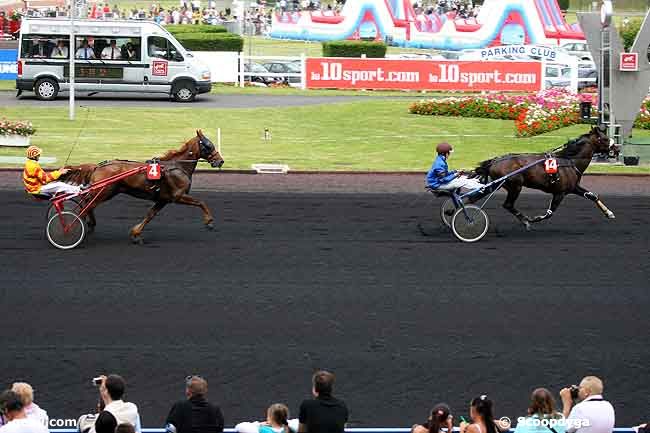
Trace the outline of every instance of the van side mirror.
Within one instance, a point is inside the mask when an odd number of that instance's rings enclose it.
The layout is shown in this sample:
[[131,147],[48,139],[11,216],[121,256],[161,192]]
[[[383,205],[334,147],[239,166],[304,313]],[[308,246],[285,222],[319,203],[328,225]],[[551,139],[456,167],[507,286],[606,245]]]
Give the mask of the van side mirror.
[[180,62],[184,61],[183,55],[177,52],[173,57],[173,61]]

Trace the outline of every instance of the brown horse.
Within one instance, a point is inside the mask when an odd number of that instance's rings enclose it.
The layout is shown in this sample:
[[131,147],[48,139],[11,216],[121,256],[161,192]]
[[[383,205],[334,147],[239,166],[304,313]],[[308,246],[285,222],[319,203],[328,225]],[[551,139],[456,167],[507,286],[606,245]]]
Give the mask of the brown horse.
[[[171,150],[160,157],[161,179],[155,181],[147,179],[146,173],[141,172],[109,185],[99,193],[88,212],[88,225],[91,232],[97,224],[92,210],[99,204],[108,200],[121,193],[127,194],[137,198],[153,201],[153,205],[143,220],[131,228],[130,235],[133,242],[142,243],[141,234],[146,224],[151,221],[160,210],[170,203],[175,203],[200,207],[203,212],[204,223],[209,230],[213,229],[213,217],[205,203],[188,195],[191,187],[192,177],[199,159],[205,159],[214,167],[221,167],[224,161],[212,142],[198,129],[196,136],[189,140],[179,150]],[[61,179],[70,183],[91,185],[96,182],[142,165],[144,164],[140,162],[117,160],[111,160],[98,165],[90,164],[68,167],[72,170]]]
[[[551,217],[567,194],[575,194],[595,202],[601,211],[610,219],[615,219],[614,214],[600,200],[598,195],[585,189],[579,184],[582,177],[590,163],[594,154],[610,152],[610,140],[600,127],[593,127],[590,132],[570,141],[559,151],[551,155],[557,159],[559,179],[555,181],[546,173],[543,162],[529,169],[506,180],[504,184],[507,194],[503,207],[515,216],[529,231],[532,223],[536,223]],[[538,160],[547,158],[547,154],[510,154],[482,162],[475,171],[485,183],[490,179],[497,179]],[[537,189],[553,195],[552,199],[546,214],[532,218],[525,215],[515,208],[515,203],[523,187]]]

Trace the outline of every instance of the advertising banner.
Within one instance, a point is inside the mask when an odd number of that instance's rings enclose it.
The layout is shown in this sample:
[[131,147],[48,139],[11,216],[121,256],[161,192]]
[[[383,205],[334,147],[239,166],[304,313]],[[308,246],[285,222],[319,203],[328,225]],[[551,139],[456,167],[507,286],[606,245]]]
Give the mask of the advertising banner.
[[0,49],[0,80],[15,80],[17,76],[17,50],[13,49]]
[[542,64],[538,62],[494,61],[443,61],[421,60],[345,58],[309,58],[306,62],[306,70],[307,88],[366,89],[425,90],[458,91],[514,91],[531,92],[541,90],[543,84],[542,75]]

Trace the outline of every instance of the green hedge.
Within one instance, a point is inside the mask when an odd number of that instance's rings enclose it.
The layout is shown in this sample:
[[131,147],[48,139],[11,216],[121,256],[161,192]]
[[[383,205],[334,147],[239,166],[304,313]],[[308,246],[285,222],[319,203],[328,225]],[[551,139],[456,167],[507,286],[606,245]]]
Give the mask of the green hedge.
[[384,58],[388,47],[382,42],[352,41],[331,41],[331,42],[322,42],[323,57],[361,57],[363,53],[369,58]]
[[629,23],[625,26],[621,26],[619,29],[619,33],[622,39],[625,50],[629,50],[632,46],[641,27],[642,23],[641,19],[631,19]]
[[175,35],[176,39],[187,49],[193,51],[234,51],[239,52],[243,50],[244,41],[239,35],[228,33],[195,33],[189,32],[187,33],[180,33]]
[[227,29],[223,26],[217,25],[207,25],[185,24],[180,25],[169,25],[165,26],[166,30],[173,34],[186,33],[226,33]]

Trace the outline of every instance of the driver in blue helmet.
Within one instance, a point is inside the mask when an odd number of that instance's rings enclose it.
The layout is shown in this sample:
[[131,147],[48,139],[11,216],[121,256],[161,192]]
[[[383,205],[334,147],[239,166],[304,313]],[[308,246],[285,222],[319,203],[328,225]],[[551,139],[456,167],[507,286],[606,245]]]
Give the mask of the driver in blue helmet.
[[468,177],[461,172],[455,171],[449,171],[447,161],[453,151],[453,147],[448,142],[441,142],[436,147],[437,156],[431,168],[427,174],[426,181],[427,187],[433,190],[452,191],[462,188],[470,190],[483,188],[485,185],[474,179]]

